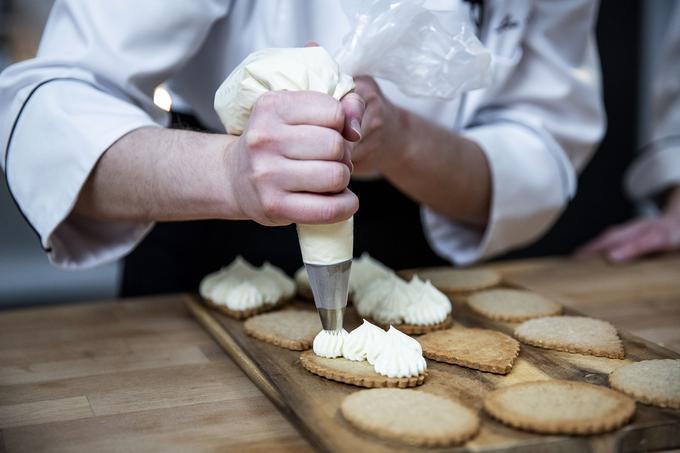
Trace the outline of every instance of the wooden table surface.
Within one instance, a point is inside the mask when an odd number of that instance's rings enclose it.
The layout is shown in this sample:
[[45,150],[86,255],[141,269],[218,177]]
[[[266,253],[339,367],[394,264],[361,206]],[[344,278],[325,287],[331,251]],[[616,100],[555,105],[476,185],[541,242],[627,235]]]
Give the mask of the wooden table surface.
[[[0,312],[0,452],[75,451],[129,451],[152,450],[175,451],[308,451],[310,446],[190,316],[183,307],[184,295],[158,297]],[[611,321],[620,328],[680,352],[680,255],[648,260],[626,266],[612,266],[599,261],[576,261],[548,259],[507,262],[494,265],[509,280],[558,298],[584,313]]]

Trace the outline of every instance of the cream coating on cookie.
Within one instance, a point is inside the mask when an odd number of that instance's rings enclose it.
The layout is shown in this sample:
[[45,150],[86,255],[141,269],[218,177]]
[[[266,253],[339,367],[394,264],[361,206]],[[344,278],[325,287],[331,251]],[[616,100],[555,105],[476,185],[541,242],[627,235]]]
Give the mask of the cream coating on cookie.
[[364,319],[362,325],[351,331],[344,341],[342,352],[343,357],[349,360],[356,361],[368,360],[372,365],[380,352],[386,335],[385,331],[379,327],[372,324]]
[[223,305],[232,310],[243,310],[257,308],[266,305],[271,305],[293,296],[295,289],[295,283],[282,271],[268,263],[259,268],[252,265],[239,256],[232,263],[216,272],[210,274],[203,278],[199,286],[199,291],[202,297],[209,300],[218,305]]
[[352,265],[349,282],[350,292],[355,293],[368,284],[376,280],[388,277],[395,276],[394,271],[383,264],[379,261],[371,257],[368,253],[364,252],[359,258],[355,259]]
[[338,331],[321,330],[314,339],[313,344],[313,350],[316,355],[328,358],[333,358],[342,357],[343,353],[343,344],[348,335],[347,331],[343,329]]
[[374,319],[380,323],[393,324],[433,325],[443,322],[451,312],[451,305],[449,299],[428,281],[424,282],[415,275],[409,283],[394,275],[376,280],[362,288],[354,295],[355,304],[360,315]]
[[417,341],[400,332],[392,326],[385,335],[385,340],[381,351],[375,360],[374,368],[377,373],[392,378],[412,377],[421,374],[426,370],[427,366],[426,362],[422,355],[422,351],[418,352],[420,346]]

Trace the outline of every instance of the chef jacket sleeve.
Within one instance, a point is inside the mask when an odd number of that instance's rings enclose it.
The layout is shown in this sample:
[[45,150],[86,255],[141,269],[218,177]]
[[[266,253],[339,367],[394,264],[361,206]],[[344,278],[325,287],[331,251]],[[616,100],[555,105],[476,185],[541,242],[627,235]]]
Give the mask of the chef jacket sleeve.
[[10,191],[20,210],[36,232],[51,261],[63,268],[86,267],[117,259],[130,251],[152,227],[149,223],[119,222],[103,222],[71,213],[82,187],[101,155],[120,137],[140,127],[168,125],[168,115],[153,104],[152,96],[155,88],[188,61],[200,47],[214,21],[227,13],[228,1],[200,0],[169,2],[162,0],[86,0],[58,0],[53,7],[35,58],[9,67],[0,76],[0,159]]
[[[481,93],[468,93],[474,107],[461,133],[465,137],[478,143],[485,155],[490,168],[492,185],[491,203],[487,226],[479,228],[457,222],[427,208],[422,209],[423,223],[430,243],[437,253],[455,263],[464,265],[511,250],[537,239],[554,223],[576,191],[576,172],[586,164],[604,132],[605,118],[601,97],[599,63],[593,32],[597,3],[589,0],[566,0],[558,2],[535,2],[521,23],[509,13],[491,14],[487,44],[493,52],[497,49],[501,55],[494,55],[494,83]],[[503,42],[511,39],[513,22],[516,28],[525,27],[516,43]],[[516,6],[514,1],[504,7]]]
[[625,186],[628,195],[636,202],[651,201],[652,198],[673,186],[680,185],[680,3],[676,2],[668,27],[665,40],[658,59],[657,72],[654,78],[652,106],[652,128],[651,141],[643,150],[642,154],[636,159],[626,175]]

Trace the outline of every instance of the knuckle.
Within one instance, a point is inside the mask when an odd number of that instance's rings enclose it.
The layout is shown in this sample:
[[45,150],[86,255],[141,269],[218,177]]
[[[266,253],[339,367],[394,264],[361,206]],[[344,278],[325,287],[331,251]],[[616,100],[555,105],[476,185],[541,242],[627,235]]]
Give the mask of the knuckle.
[[340,209],[339,208],[338,204],[330,200],[329,202],[322,205],[319,211],[319,220],[323,223],[330,223],[334,222],[337,218]]
[[244,135],[245,144],[249,150],[260,150],[272,148],[275,146],[276,140],[271,128],[257,127],[253,127],[248,129]]
[[276,108],[277,104],[281,102],[281,93],[276,91],[268,91],[263,94],[258,98],[253,107],[253,113],[257,114],[260,113],[272,113],[276,112]]
[[273,167],[262,162],[255,162],[252,167],[252,178],[256,185],[257,186],[262,186],[267,184],[274,179],[275,171]]
[[378,114],[378,115],[373,116],[370,122],[369,129],[375,131],[379,131],[383,129],[385,123],[383,118],[382,115]]
[[277,223],[279,219],[283,217],[283,205],[278,197],[273,194],[268,194],[262,198],[262,208],[265,216],[270,222]]
[[339,133],[332,133],[329,139],[328,151],[330,159],[334,160],[339,161],[343,158],[344,154],[344,140]]
[[333,192],[338,192],[343,190],[347,185],[349,177],[349,171],[345,165],[339,163],[332,166],[332,169],[329,173],[329,189]]
[[331,125],[335,128],[342,128],[344,124],[344,120],[345,116],[344,114],[344,110],[341,103],[336,101],[333,106],[329,111],[329,121]]

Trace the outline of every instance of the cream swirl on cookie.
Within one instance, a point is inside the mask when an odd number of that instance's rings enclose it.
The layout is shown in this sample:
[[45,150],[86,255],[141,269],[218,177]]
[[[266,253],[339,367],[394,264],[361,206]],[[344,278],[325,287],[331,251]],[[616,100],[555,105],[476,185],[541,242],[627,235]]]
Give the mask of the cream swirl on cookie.
[[416,276],[408,283],[397,276],[393,276],[377,280],[363,288],[355,297],[355,304],[360,315],[370,318],[385,324],[394,324],[433,325],[444,321],[451,311],[451,304],[447,297],[432,285],[429,281],[424,282]]
[[256,308],[266,305],[272,305],[293,296],[295,288],[293,281],[280,270],[268,263],[259,268],[252,265],[239,256],[232,263],[216,272],[210,274],[201,281],[199,291],[203,297],[219,305],[224,305],[233,310],[243,310]]
[[316,355],[327,358],[334,358],[341,357],[342,355],[344,341],[348,335],[346,330],[343,329],[339,331],[321,330],[316,336],[313,341],[313,351]]
[[375,358],[380,352],[386,333],[383,329],[370,323],[364,319],[362,325],[351,331],[344,340],[342,352],[343,357],[350,360],[357,361],[368,360],[372,364]]
[[263,305],[264,301],[263,294],[251,282],[243,282],[236,285],[223,285],[218,283],[213,292],[214,299],[222,301],[220,303],[227,306],[230,310],[246,310],[256,308]]
[[411,289],[405,281],[395,275],[390,277],[379,279],[368,285],[355,297],[355,303],[357,310],[361,316],[369,317],[381,323],[388,324],[398,324],[403,322],[403,314],[411,302]]
[[354,260],[350,274],[349,284],[350,292],[355,293],[368,284],[376,280],[392,276],[395,273],[389,268],[380,262],[372,258],[368,253],[364,252],[360,257]]
[[391,378],[400,378],[417,376],[421,374],[426,370],[427,366],[425,359],[423,358],[419,343],[415,340],[402,333],[392,326],[385,335],[385,337],[381,351],[375,360],[374,368],[377,373]]

